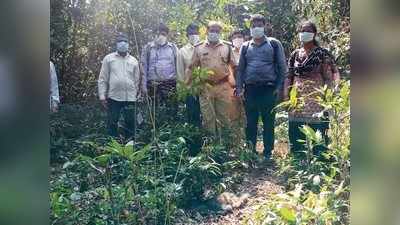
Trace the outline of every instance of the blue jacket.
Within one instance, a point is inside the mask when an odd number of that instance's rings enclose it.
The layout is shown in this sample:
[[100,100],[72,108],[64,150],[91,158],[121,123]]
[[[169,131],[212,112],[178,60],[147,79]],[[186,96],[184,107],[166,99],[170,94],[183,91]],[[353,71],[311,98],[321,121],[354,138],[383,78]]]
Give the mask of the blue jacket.
[[236,88],[241,91],[244,84],[274,84],[278,91],[282,88],[284,79],[288,70],[284,50],[280,41],[274,38],[265,37],[264,41],[258,47],[253,40],[246,42],[241,47],[239,63],[236,75]]

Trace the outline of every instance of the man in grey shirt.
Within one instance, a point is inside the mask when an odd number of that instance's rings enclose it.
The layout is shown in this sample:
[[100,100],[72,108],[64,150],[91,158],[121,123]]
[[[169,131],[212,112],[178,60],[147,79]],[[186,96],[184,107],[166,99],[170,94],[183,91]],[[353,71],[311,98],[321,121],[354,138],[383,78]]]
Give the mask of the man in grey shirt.
[[256,14],[251,17],[251,35],[253,39],[247,42],[242,45],[236,77],[236,89],[234,95],[241,96],[244,88],[245,109],[247,119],[246,134],[246,138],[253,146],[255,151],[257,136],[257,125],[259,116],[261,115],[263,126],[264,157],[268,160],[274,147],[274,138],[275,116],[273,109],[277,102],[278,96],[281,96],[284,78],[287,72],[287,67],[285,55],[281,42],[276,39],[270,37],[266,37],[264,31],[265,23],[265,19],[262,15]]
[[142,91],[148,94],[156,105],[165,105],[168,109],[172,109],[171,115],[176,114],[176,104],[171,96],[176,92],[177,60],[177,52],[178,50],[175,44],[168,41],[169,29],[165,24],[160,24],[154,32],[156,36],[155,40],[148,43],[143,49],[140,62],[143,70],[143,74]]

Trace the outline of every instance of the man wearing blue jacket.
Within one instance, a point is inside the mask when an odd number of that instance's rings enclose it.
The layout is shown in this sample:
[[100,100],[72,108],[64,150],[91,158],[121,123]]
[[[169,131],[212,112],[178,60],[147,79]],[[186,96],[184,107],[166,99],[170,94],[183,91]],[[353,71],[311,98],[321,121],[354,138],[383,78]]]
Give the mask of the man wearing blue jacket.
[[264,150],[263,152],[265,159],[269,160],[274,146],[274,138],[275,116],[273,108],[276,106],[278,98],[282,94],[283,82],[287,71],[287,67],[285,55],[281,42],[274,38],[268,37],[265,34],[264,29],[266,21],[262,15],[256,14],[251,17],[251,32],[252,40],[246,42],[242,45],[236,77],[236,83],[235,96],[241,96],[244,89],[244,101],[247,120],[246,133],[246,138],[253,146],[255,151],[257,136],[257,129],[258,119],[261,114],[263,125],[263,134]]

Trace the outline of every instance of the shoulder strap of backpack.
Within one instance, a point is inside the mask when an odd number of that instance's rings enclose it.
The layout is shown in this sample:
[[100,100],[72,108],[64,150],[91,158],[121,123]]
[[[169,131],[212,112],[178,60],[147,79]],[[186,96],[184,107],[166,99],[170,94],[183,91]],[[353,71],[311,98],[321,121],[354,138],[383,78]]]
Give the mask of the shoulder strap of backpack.
[[170,48],[171,47],[172,48],[174,59],[174,65],[176,69],[177,59],[177,46],[176,48],[175,44],[171,44]]
[[273,58],[274,62],[277,62],[277,57],[278,47],[278,43],[273,39],[269,39],[270,42],[272,47],[273,47]]
[[247,45],[243,45],[242,53],[240,54],[243,54],[243,59],[246,60],[247,60],[246,57],[247,51],[249,47],[250,43],[250,40],[249,42],[248,40]]
[[146,59],[147,69],[146,73],[148,76],[149,68],[150,58],[151,44],[147,44],[145,48],[146,48]]

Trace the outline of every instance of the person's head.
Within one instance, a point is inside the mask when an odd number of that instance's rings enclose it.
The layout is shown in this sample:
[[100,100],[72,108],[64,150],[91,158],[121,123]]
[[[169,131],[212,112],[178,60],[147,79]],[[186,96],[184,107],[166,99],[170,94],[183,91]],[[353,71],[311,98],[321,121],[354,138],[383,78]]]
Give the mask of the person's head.
[[116,44],[116,48],[118,53],[123,56],[126,55],[129,50],[129,40],[127,35],[123,33],[119,33],[116,37],[116,41],[115,39]]
[[216,21],[211,21],[208,23],[207,30],[208,37],[207,37],[209,42],[214,43],[218,42],[220,38],[220,34],[222,30],[222,24],[220,22]]
[[265,33],[265,27],[266,21],[264,17],[260,14],[255,14],[251,16],[250,20],[250,24],[251,28],[250,27],[251,36],[256,39],[258,39],[264,37]]
[[160,23],[156,31],[156,40],[155,40],[158,45],[164,45],[166,44],[168,39],[169,29],[165,24],[161,23]]
[[231,34],[230,39],[234,47],[239,49],[243,43],[244,42],[244,38],[243,31],[239,29],[234,30]]
[[300,42],[304,44],[308,43],[312,43],[317,46],[319,46],[319,44],[317,40],[316,41],[317,32],[317,28],[316,24],[310,21],[306,21],[301,23],[298,30],[299,30],[299,36]]
[[245,41],[250,41],[252,38],[250,34],[250,30],[248,29],[247,28],[244,32],[244,37]]
[[199,31],[199,26],[197,24],[193,23],[191,23],[191,24],[187,26],[186,31],[187,39],[188,37],[189,42],[193,45],[197,44],[200,40]]

